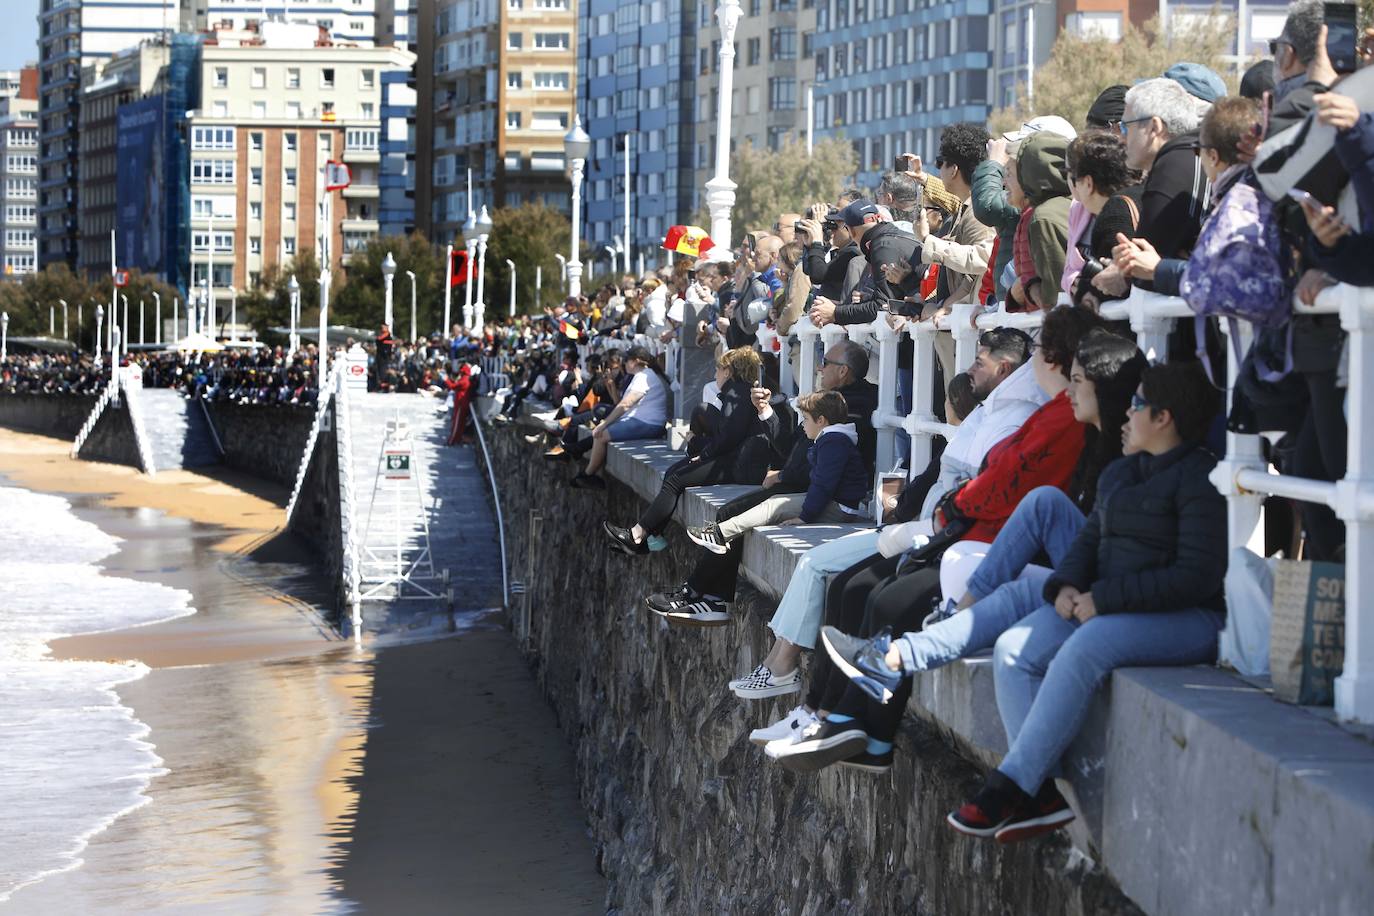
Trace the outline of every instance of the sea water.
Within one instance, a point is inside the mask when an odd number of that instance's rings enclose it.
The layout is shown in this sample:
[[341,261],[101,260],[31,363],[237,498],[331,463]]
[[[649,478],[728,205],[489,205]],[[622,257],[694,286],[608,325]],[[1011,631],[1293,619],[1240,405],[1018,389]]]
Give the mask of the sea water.
[[79,866],[87,841],[122,815],[147,802],[146,787],[163,770],[148,730],[119,699],[113,688],[147,674],[147,667],[137,663],[49,659],[47,642],[58,637],[136,627],[193,613],[188,591],[103,574],[99,562],[117,551],[119,541],[78,517],[64,498],[0,486],[0,903],[24,885]]

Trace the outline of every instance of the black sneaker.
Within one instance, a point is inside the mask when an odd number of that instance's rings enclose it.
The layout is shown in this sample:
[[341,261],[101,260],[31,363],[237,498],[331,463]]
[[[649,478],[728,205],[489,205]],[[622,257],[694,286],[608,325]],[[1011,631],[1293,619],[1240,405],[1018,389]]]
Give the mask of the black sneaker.
[[722,536],[717,524],[711,523],[701,527],[688,527],[687,532],[690,539],[698,545],[718,555],[723,555],[728,552],[729,546]]
[[955,830],[971,836],[982,837],[992,837],[1005,827],[1012,824],[1032,800],[1013,782],[996,769],[988,774],[984,786],[974,798],[947,816],[947,822]]
[[786,768],[796,772],[814,772],[834,763],[854,757],[866,751],[869,737],[857,721],[836,723],[825,720],[808,729],[797,742],[778,751],[773,757]]
[[880,754],[872,754],[866,751],[855,756],[840,761],[840,766],[873,773],[884,773],[890,770],[893,762],[893,751],[890,749]]
[[1047,779],[1037,796],[1019,808],[1012,820],[996,831],[995,838],[999,843],[1008,844],[1032,838],[1059,829],[1075,819],[1075,814],[1055,785],[1053,779]]
[[569,486],[576,489],[581,489],[604,490],[606,487],[605,481],[600,477],[596,475],[589,475],[585,473],[579,473],[569,481]]
[[603,521],[602,528],[612,547],[630,556],[649,554],[650,549],[646,541],[635,541],[630,529],[613,525],[607,521]]
[[730,619],[725,602],[700,595],[682,599],[669,601],[662,607],[651,607],[655,613],[674,625],[696,627],[715,627],[728,625]]
[[650,594],[645,599],[646,606],[652,611],[663,613],[673,609],[677,604],[690,602],[699,599],[700,595],[685,582],[680,585]]

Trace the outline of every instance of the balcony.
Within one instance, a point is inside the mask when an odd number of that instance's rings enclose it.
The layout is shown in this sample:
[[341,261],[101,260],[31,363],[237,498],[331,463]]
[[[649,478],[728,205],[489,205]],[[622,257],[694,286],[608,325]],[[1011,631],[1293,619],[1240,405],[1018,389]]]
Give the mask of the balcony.
[[344,198],[352,199],[359,198],[378,198],[380,193],[378,184],[374,183],[366,184],[354,183],[345,188],[341,192]]

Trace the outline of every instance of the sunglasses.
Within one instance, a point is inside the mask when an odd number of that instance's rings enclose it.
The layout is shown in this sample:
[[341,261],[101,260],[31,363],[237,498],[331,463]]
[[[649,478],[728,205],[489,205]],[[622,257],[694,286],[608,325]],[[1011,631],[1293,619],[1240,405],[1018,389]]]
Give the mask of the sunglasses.
[[942,156],[936,156],[935,163],[938,169],[944,168],[948,161]]
[[1153,406],[1146,399],[1136,392],[1132,395],[1130,407],[1133,412],[1137,412],[1142,411]]
[[829,366],[836,366],[848,368],[848,364],[842,361],[832,360],[823,356],[821,364],[823,368]]

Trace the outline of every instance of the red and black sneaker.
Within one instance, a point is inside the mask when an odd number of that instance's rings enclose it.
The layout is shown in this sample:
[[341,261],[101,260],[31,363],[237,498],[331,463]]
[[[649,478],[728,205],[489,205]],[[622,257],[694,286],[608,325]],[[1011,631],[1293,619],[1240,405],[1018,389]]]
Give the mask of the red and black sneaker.
[[947,821],[952,828],[964,834],[979,837],[993,837],[1003,828],[1014,821],[1028,806],[1030,800],[1022,790],[998,771],[993,769],[989,774],[982,789],[975,797],[947,816]]
[[1055,785],[1053,779],[1048,779],[1035,798],[1019,808],[1012,819],[996,830],[995,837],[998,842],[1005,844],[1018,842],[1057,830],[1074,820],[1076,815]]

